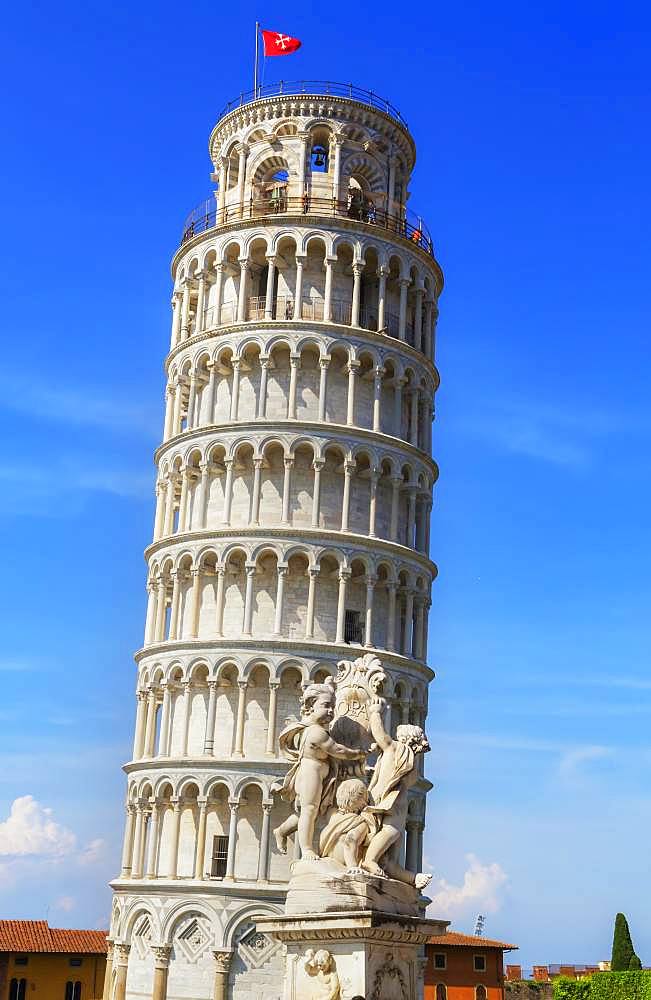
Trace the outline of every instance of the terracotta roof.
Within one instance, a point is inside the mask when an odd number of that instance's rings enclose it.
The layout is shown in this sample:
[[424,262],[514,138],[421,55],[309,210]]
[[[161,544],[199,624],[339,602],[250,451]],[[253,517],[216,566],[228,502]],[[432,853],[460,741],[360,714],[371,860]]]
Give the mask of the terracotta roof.
[[480,949],[518,950],[517,945],[484,938],[472,935],[467,935],[451,931],[445,934],[431,937],[427,943],[437,945],[443,945],[459,947],[472,947]]
[[88,954],[105,954],[107,950],[107,931],[49,928],[47,921],[37,920],[0,920],[0,952],[17,952],[34,953],[38,952]]

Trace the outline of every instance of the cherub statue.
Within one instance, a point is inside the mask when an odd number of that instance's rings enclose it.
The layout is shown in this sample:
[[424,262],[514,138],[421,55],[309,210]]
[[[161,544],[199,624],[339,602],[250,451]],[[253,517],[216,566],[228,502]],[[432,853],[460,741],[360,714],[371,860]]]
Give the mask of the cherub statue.
[[398,857],[401,840],[406,824],[408,809],[408,791],[417,782],[416,755],[428,751],[430,747],[423,729],[414,725],[401,725],[397,727],[395,740],[385,731],[381,715],[383,704],[382,699],[376,698],[369,705],[369,715],[371,731],[380,751],[369,786],[372,810],[381,821],[380,829],[372,836],[362,862],[362,867],[373,874],[390,877],[422,889],[431,881],[432,875],[410,872],[399,864]]
[[324,949],[320,949],[315,952],[309,948],[305,954],[304,966],[307,973],[313,980],[311,996],[312,1000],[340,1000],[340,984],[333,957],[330,952]]
[[367,786],[359,779],[354,778],[341,781],[336,790],[336,800],[337,810],[332,813],[320,836],[319,849],[321,857],[328,857],[341,864],[351,872],[360,871],[360,862],[372,836],[379,831],[380,822],[369,808],[369,795]]
[[286,853],[287,838],[296,831],[303,860],[314,860],[317,856],[313,848],[314,834],[318,815],[326,812],[333,802],[338,774],[338,761],[360,760],[366,756],[362,750],[345,747],[331,738],[328,728],[334,716],[335,699],[334,683],[312,684],[305,689],[301,708],[302,720],[289,726],[279,736],[280,748],[292,764],[285,777],[280,793],[285,800],[294,802],[297,813],[291,816],[273,832],[280,852]]

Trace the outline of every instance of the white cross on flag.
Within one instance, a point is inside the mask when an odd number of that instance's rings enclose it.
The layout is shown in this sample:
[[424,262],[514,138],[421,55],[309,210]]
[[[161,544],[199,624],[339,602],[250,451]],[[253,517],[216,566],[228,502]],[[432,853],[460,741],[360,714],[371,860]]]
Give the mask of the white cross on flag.
[[301,41],[286,34],[262,29],[261,32],[263,39],[265,56],[278,56],[290,54],[298,50],[301,45]]

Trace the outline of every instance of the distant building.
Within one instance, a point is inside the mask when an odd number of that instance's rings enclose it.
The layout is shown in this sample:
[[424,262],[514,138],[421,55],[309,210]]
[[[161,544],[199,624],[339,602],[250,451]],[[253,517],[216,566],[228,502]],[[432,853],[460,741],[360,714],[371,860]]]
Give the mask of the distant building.
[[42,1000],[96,1000],[102,996],[105,976],[107,945],[107,931],[50,928],[46,920],[0,920],[0,1000],[27,1000],[32,997]]
[[426,947],[426,959],[424,1000],[504,1000],[504,975],[503,952],[517,949],[516,945],[450,931],[444,935],[432,938]]
[[587,965],[579,964],[575,965],[563,964],[536,965],[531,969],[523,969],[521,965],[506,965],[506,981],[513,981],[532,980],[536,982],[548,983],[561,976],[577,980],[587,978],[599,971],[610,971],[610,962],[601,962],[595,965]]

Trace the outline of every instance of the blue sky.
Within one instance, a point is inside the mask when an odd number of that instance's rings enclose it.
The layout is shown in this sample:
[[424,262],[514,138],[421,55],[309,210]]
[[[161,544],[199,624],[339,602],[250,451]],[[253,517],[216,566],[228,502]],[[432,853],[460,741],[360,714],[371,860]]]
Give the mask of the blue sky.
[[433,521],[433,554],[440,567],[431,622],[430,657],[439,677],[431,692],[429,726],[433,744],[427,854],[438,876],[436,907],[464,930],[484,911],[487,934],[520,943],[522,962],[592,962],[609,956],[613,914],[627,912],[639,954],[651,966],[648,859],[651,675],[649,324],[649,12],[640,5],[473,3],[437,6],[360,2],[350,9],[290,3],[232,7],[224,20],[213,3],[106,4],[16,4],[4,13],[0,73],[3,133],[1,319],[5,363],[0,373],[3,446],[0,461],[0,598],[3,608],[0,807],[0,916],[47,917],[58,925],[104,926],[110,908],[106,880],[117,871],[122,825],[122,763],[129,755],[134,707],[132,652],[141,642],[144,613],[144,549],[152,530],[152,453],[162,428],[163,356],[169,341],[169,264],[186,213],[210,191],[207,137],[224,101],[250,86],[254,20],[304,39],[299,54],[267,63],[267,78],[350,80],[387,96],[407,117],[419,147],[410,205],[428,221],[446,277],[437,347],[441,376],[434,444],[441,471]]

